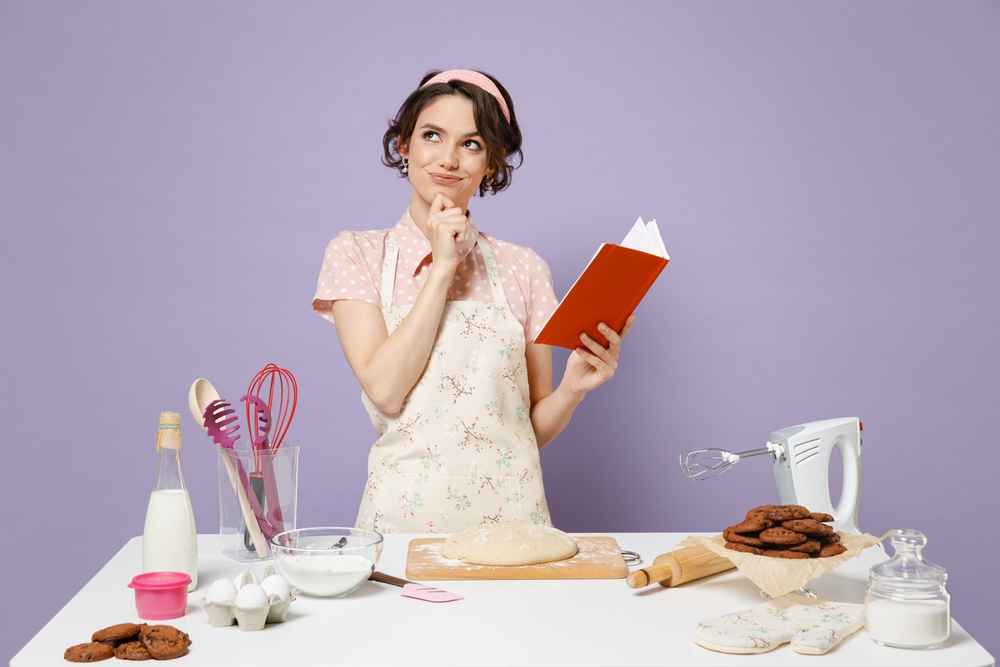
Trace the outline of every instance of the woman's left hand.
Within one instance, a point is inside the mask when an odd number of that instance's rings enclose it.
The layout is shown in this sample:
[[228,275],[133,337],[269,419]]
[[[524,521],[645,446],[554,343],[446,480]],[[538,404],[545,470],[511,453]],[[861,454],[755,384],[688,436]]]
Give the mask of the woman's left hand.
[[634,314],[628,317],[621,330],[617,333],[603,323],[599,323],[599,331],[609,342],[608,347],[604,348],[586,334],[581,334],[581,342],[586,347],[579,347],[572,353],[567,361],[565,373],[562,381],[570,392],[579,395],[593,390],[611,378],[617,369],[622,337],[630,330],[635,318]]

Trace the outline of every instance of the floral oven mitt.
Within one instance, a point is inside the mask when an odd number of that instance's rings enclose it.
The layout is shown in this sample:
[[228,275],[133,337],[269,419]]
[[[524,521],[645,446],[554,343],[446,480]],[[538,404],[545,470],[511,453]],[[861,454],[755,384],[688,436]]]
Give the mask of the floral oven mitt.
[[692,632],[694,642],[706,648],[722,652],[743,654],[768,652],[789,641],[796,652],[804,654],[824,654],[845,638],[863,627],[865,623],[864,605],[827,602],[790,594],[767,601],[753,608],[729,614],[698,624]]

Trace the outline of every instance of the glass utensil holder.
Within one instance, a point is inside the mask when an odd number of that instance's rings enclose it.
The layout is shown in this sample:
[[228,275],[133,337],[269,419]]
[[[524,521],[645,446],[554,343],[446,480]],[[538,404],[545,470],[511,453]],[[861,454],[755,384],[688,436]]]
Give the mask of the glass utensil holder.
[[[248,446],[240,447],[238,443],[235,449],[218,448],[220,528],[221,551],[224,555],[241,562],[260,561],[271,557],[269,540],[271,536],[297,527],[298,446],[286,444],[276,449],[255,450]],[[249,503],[251,512],[264,537],[266,553],[263,559],[255,549],[234,480],[238,483]]]
[[870,582],[866,590],[866,622],[868,635],[876,642],[891,647],[917,649],[931,649],[941,647],[950,636],[950,595],[946,589],[947,573],[945,569],[927,562],[920,555],[928,540],[923,534],[914,530],[898,530],[891,536],[890,541],[895,550],[893,559],[871,567]]

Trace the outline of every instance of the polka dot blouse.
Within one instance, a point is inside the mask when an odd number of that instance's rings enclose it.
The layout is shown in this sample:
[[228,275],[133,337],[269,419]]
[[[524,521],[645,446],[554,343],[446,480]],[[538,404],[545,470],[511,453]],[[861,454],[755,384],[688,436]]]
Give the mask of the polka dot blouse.
[[[359,232],[345,231],[332,240],[326,248],[312,306],[319,315],[333,323],[331,302],[341,299],[356,299],[380,306],[381,267],[389,232],[393,230],[400,247],[393,298],[393,305],[412,305],[428,277],[432,260],[431,245],[407,212],[392,229]],[[458,242],[460,260],[447,299],[488,302],[493,300],[482,256],[475,244],[477,233],[485,240],[494,253],[513,315],[524,326],[526,342],[532,342],[557,305],[548,264],[529,248],[504,242],[476,230],[470,217],[466,238]]]

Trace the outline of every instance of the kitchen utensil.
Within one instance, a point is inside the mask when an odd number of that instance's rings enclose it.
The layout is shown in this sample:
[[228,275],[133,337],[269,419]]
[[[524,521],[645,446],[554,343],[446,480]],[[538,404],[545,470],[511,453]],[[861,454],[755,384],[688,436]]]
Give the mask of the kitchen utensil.
[[[297,403],[297,384],[293,373],[274,364],[268,364],[251,379],[245,399],[255,398],[246,402],[246,415],[255,450],[261,452],[269,446],[272,450],[277,450],[282,443],[293,418]],[[270,461],[259,453],[255,458],[256,470],[262,473],[268,510],[266,515],[277,533],[284,531],[284,525]],[[266,420],[260,417],[260,405],[266,405],[268,416]]]
[[490,566],[471,564],[443,557],[442,548],[445,538],[414,538],[409,544],[405,574],[411,579],[436,581],[449,580],[524,580],[547,579],[618,579],[627,577],[628,570],[616,540],[610,537],[575,537],[578,547],[578,553],[570,558],[553,562],[520,566]]
[[[271,430],[271,447],[275,449],[280,448],[294,415],[297,404],[297,384],[294,376],[291,372],[270,362],[253,377],[246,394],[257,396],[264,400],[274,420]],[[247,409],[248,423],[253,423],[248,404]],[[252,437],[257,438],[257,430],[251,426]]]
[[[243,498],[247,500],[252,511],[252,517],[246,523],[259,557],[266,558],[266,542],[275,533],[266,519],[255,495],[246,491],[251,488],[245,470],[237,457],[234,465],[229,457],[223,457],[228,473],[230,467],[236,467],[230,478],[237,478],[237,492],[242,508]],[[221,449],[235,450],[235,444],[240,437],[235,411],[228,402],[218,399],[209,403],[205,410],[204,415],[207,432]],[[259,542],[257,535],[258,532],[262,534]]]
[[182,617],[186,612],[188,586],[192,581],[191,575],[181,572],[161,571],[163,572],[149,572],[134,576],[128,587],[134,589],[136,609],[139,617],[146,620],[165,620]]
[[[795,504],[807,507],[811,511],[834,515],[833,530],[861,535],[858,525],[858,509],[861,467],[862,423],[855,416],[811,422],[772,432],[769,441],[760,449],[734,453],[722,449],[712,448],[680,452],[680,466],[685,475],[698,481],[720,475],[741,459],[768,454],[772,457],[773,469],[781,504]],[[829,490],[829,460],[835,446],[839,448],[843,466],[843,478],[840,499],[835,508],[832,503]]]
[[[244,488],[241,483],[234,467],[228,456],[222,457],[231,484],[236,495],[246,528],[258,557],[263,559],[267,557],[266,542],[255,519],[254,513]],[[189,392],[189,407],[196,422],[208,433],[208,428],[205,418],[205,414],[210,403],[222,400],[215,388],[207,379],[199,378],[192,383]],[[223,448],[216,442],[218,449]]]
[[204,419],[204,413],[205,409],[212,401],[220,399],[220,396],[212,384],[206,378],[198,378],[192,384],[189,390],[188,402],[191,413],[196,422],[202,429],[207,431]]
[[672,587],[734,568],[734,564],[728,559],[718,556],[703,546],[692,546],[665,553],[655,558],[651,566],[631,572],[625,580],[631,588],[642,588],[656,582],[665,587]]
[[[321,527],[286,531],[275,536],[271,541],[271,550],[278,573],[292,586],[300,590],[303,594],[315,597],[342,597],[350,594],[362,585],[374,571],[383,547],[383,536],[377,532],[356,528]],[[341,537],[347,537],[347,542],[342,548],[330,549],[331,544]]]
[[731,452],[717,448],[711,448],[690,451],[683,450],[681,460],[681,467],[686,476],[697,481],[702,481],[723,474],[743,458],[747,458],[775,453],[777,446],[769,442],[766,447],[738,452]]
[[378,582],[388,584],[403,588],[401,596],[437,603],[462,600],[463,596],[448,592],[444,590],[410,581],[375,571],[368,579]]
[[251,487],[260,505],[259,487],[263,485],[266,507],[265,516],[276,534],[284,531],[281,509],[272,462],[272,455],[275,450],[269,442],[272,418],[270,409],[264,400],[252,394],[243,395],[240,400],[246,403],[249,430],[253,436],[252,447],[254,453],[255,473],[250,474]]

